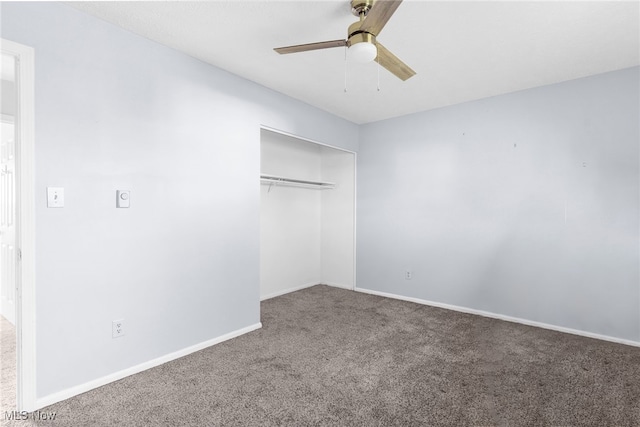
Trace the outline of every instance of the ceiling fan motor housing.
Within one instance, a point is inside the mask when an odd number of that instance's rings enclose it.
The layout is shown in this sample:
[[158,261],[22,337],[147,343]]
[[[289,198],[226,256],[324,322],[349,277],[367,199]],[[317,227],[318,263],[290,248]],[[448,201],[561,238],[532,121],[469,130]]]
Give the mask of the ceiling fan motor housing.
[[370,43],[376,45],[376,39],[375,35],[365,31],[360,31],[360,26],[361,22],[358,21],[350,25],[348,31],[347,44],[348,48],[355,44],[365,42]]

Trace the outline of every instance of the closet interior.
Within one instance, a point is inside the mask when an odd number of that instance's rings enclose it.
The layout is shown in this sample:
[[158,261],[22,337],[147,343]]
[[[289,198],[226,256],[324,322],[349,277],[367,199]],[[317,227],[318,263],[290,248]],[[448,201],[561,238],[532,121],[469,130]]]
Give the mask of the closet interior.
[[260,283],[260,299],[266,299],[318,284],[354,289],[355,279],[355,153],[312,142],[266,129],[261,129],[261,160]]

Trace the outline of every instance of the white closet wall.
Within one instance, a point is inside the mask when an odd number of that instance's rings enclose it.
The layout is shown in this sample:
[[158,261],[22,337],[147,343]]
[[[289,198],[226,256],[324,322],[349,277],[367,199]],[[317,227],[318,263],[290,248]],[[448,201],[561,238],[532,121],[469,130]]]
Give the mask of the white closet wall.
[[334,190],[326,190],[321,192],[321,253],[322,283],[352,289],[355,283],[354,278],[355,251],[354,241],[355,219],[355,169],[354,154],[326,147],[321,147],[321,169],[323,181],[339,183]]
[[[317,284],[321,279],[320,251],[321,247],[321,190],[294,187],[261,185],[260,259],[261,298],[279,295],[291,289]],[[307,143],[300,143],[292,138],[262,130],[261,135],[261,174],[267,174],[306,180],[319,181],[321,176],[320,146]]]
[[321,283],[353,289],[354,279],[354,239],[355,167],[354,154],[269,131],[261,130],[261,174],[301,180],[335,182],[335,189],[320,189],[261,184],[261,298],[265,299]]

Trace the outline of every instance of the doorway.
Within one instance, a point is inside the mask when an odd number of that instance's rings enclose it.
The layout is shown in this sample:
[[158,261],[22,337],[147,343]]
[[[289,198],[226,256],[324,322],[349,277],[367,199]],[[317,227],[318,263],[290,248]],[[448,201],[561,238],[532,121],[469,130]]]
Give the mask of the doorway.
[[34,217],[34,180],[33,176],[34,150],[34,53],[32,48],[3,39],[0,42],[1,65],[0,148],[0,333],[2,341],[2,405],[3,411],[32,411],[37,409],[35,389],[35,348]]
[[319,284],[354,289],[355,281],[355,153],[263,127],[261,131],[260,282],[260,295],[263,300]]

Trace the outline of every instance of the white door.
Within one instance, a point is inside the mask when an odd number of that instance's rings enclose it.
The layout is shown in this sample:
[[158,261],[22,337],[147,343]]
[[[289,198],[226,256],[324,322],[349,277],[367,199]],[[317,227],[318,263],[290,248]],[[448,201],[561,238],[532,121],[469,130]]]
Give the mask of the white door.
[[15,324],[16,303],[15,305],[17,261],[16,234],[16,203],[15,190],[16,186],[15,171],[15,125],[14,121],[15,113],[15,79],[12,73],[6,69],[7,63],[13,64],[12,58],[3,54],[2,59],[3,66],[2,81],[2,109],[0,119],[0,236],[0,314],[13,324]]

